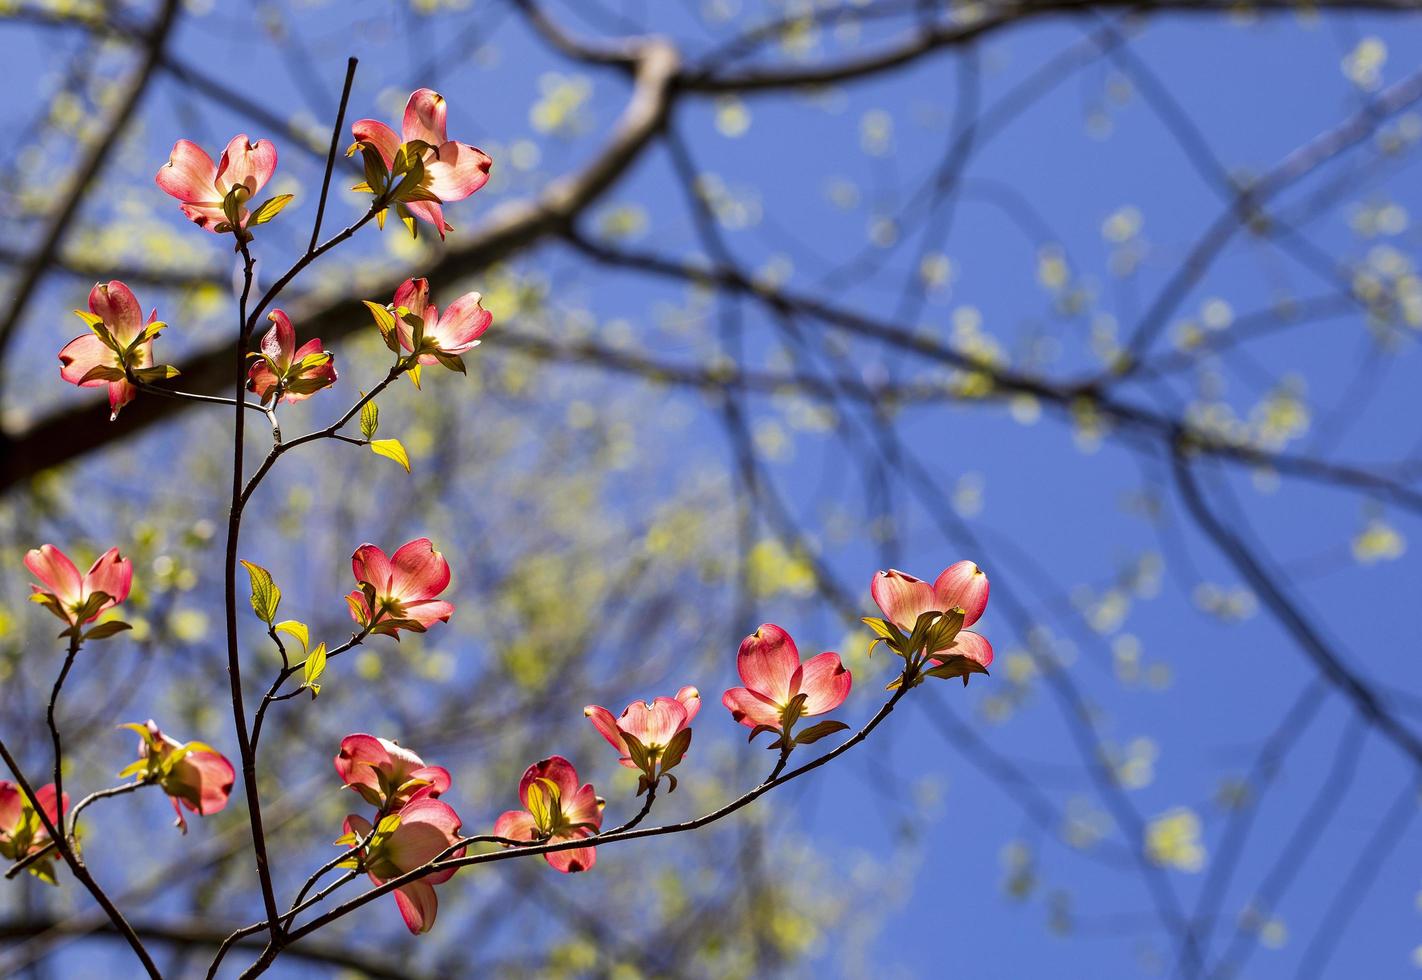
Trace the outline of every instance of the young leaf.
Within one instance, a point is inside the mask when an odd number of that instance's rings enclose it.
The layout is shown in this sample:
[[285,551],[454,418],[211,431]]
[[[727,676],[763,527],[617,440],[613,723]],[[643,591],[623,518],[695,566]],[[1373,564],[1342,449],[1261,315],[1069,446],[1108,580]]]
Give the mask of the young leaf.
[[95,626],[84,635],[84,640],[102,639],[133,628],[128,623],[116,620],[112,620]]
[[309,630],[306,624],[295,620],[288,620],[275,624],[274,628],[276,632],[286,633],[296,639],[301,645],[303,653],[307,652],[309,645]]
[[303,686],[311,690],[313,699],[319,694],[321,685],[317,682],[325,669],[327,660],[326,646],[321,642],[309,655],[303,666]]
[[251,605],[257,617],[271,626],[282,594],[267,570],[244,559],[241,563],[248,570],[251,586]]
[[691,729],[687,728],[676,733],[663,751],[660,763],[660,772],[665,773],[680,763],[691,742],[692,734]]
[[372,451],[378,455],[386,457],[399,463],[406,471],[410,473],[410,464],[407,452],[399,440],[395,439],[372,440],[369,445]]
[[637,737],[626,732],[622,732],[621,734],[628,751],[628,756],[637,768],[641,769],[644,773],[649,771],[651,765],[648,751]]
[[379,420],[379,410],[376,401],[372,400],[365,403],[360,412],[360,428],[364,438],[370,440],[378,430]]
[[833,720],[825,720],[814,725],[798,734],[795,739],[795,745],[807,745],[840,731],[846,730],[850,727],[844,722]]
[[277,216],[295,196],[291,194],[282,194],[269,199],[261,204],[252,214],[250,223],[258,225],[268,222]]

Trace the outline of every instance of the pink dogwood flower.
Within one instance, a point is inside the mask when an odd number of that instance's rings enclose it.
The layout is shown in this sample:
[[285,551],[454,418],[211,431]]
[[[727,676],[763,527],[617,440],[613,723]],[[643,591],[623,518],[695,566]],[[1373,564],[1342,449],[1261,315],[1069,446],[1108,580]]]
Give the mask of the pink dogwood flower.
[[614,716],[608,709],[595,705],[585,706],[584,713],[601,735],[619,752],[621,765],[642,770],[650,780],[659,772],[666,773],[680,762],[691,741],[690,724],[700,709],[701,699],[696,687],[686,686],[679,690],[674,698],[658,697],[651,702],[637,700],[628,705],[619,716]]
[[451,780],[449,772],[442,767],[426,765],[418,755],[392,741],[361,733],[346,736],[342,741],[339,754],[334,760],[335,767],[345,785],[357,792],[364,800],[385,813],[397,810],[413,800],[428,796],[435,797],[448,790]]
[[128,598],[132,580],[132,562],[120,556],[117,548],[111,548],[96,560],[85,575],[81,576],[73,562],[57,547],[47,544],[26,553],[23,563],[43,585],[31,584],[32,600],[42,604],[59,618],[72,626],[87,624]]
[[[912,634],[920,616],[929,612],[946,613],[961,609],[963,616],[961,627],[970,626],[979,620],[987,605],[989,594],[989,579],[973,561],[955,562],[940,573],[933,585],[895,569],[877,572],[871,585],[871,594],[887,619],[906,634]],[[979,633],[960,627],[948,637],[947,645],[934,644],[933,663],[941,665],[948,656],[962,656],[984,668],[992,664],[993,652],[990,642]]]
[[460,373],[466,372],[461,355],[480,345],[479,339],[492,323],[492,314],[481,306],[482,298],[480,292],[469,292],[459,297],[445,309],[442,315],[429,298],[429,284],[425,278],[407,279],[397,290],[385,317],[376,316],[390,350],[397,350],[396,344],[417,357],[418,363],[425,365],[441,364]]
[[[505,811],[496,821],[493,832],[496,836],[519,841],[560,841],[585,839],[601,829],[604,801],[598,797],[590,784],[580,785],[576,770],[569,761],[559,756],[552,756],[529,767],[522,776],[519,787],[519,797],[525,809]],[[563,873],[575,873],[591,869],[596,864],[596,849],[590,846],[550,852],[544,855],[550,866]]]
[[[765,730],[777,731],[786,737],[795,719],[828,713],[841,705],[851,691],[852,675],[843,665],[837,652],[825,652],[802,662],[795,642],[785,630],[773,624],[764,624],[740,643],[737,661],[738,672],[745,686],[727,690],[721,699],[735,721],[753,729],[753,735]],[[819,728],[819,733],[800,742],[811,741],[844,726],[835,722],[832,727]],[[809,735],[817,729],[811,729],[801,735]]]
[[[0,856],[9,861],[18,861],[43,850],[52,840],[38,813],[17,785],[5,780],[0,780]],[[52,782],[35,790],[36,802],[58,830],[62,816],[69,808],[69,796],[65,793],[61,803],[57,806],[55,787]],[[53,871],[53,858],[48,856],[29,865],[28,870],[36,876],[53,884],[56,880]]]
[[[230,140],[216,165],[204,150],[189,140],[181,139],[175,143],[167,163],[158,172],[155,179],[161,189],[179,201],[182,212],[201,228],[216,233],[224,233],[234,228],[245,229],[252,215],[246,205],[270,179],[277,165],[277,150],[268,139],[252,143],[246,134],[239,134]],[[270,217],[265,212],[276,202],[276,211],[291,197],[287,195],[259,207],[258,224]]]
[[175,826],[186,835],[187,823],[182,809],[204,816],[219,812],[227,805],[235,780],[235,770],[227,758],[204,743],[195,741],[182,743],[164,734],[152,719],[144,723],[129,723],[122,726],[140,734],[139,759],[120,772],[118,777],[139,776],[143,781],[156,783],[168,795],[176,816]]
[[346,597],[352,616],[363,628],[369,627],[370,631],[398,637],[398,630],[424,632],[436,621],[447,622],[452,614],[454,606],[437,598],[450,582],[450,569],[443,555],[435,549],[428,538],[420,538],[402,545],[390,558],[374,544],[363,544],[353,553],[352,564],[355,579],[360,587]]
[[[441,205],[465,199],[486,184],[493,160],[477,147],[447,139],[446,130],[447,104],[441,95],[426,87],[413,92],[406,105],[400,136],[382,122],[364,118],[351,125],[356,142],[348,152],[362,151],[366,164],[366,181],[354,189],[369,191],[387,203],[394,203],[413,234],[415,217],[434,226],[442,239],[453,228],[445,222]],[[384,210],[377,216],[383,227]]]
[[121,409],[136,397],[138,389],[129,379],[130,375],[145,383],[177,376],[177,369],[170,366],[153,367],[152,342],[167,325],[156,319],[156,308],[144,322],[139,302],[126,284],[116,280],[94,285],[88,297],[89,312],[74,311],[93,332],[70,341],[59,353],[62,380],[81,387],[108,386],[111,420],[116,419]]
[[[365,817],[354,814],[347,816],[344,826],[345,834],[335,843],[351,847],[369,840],[350,860],[342,863],[343,867],[357,867],[365,871],[374,883],[379,884],[425,865],[449,849],[460,839],[461,819],[449,805],[430,796],[421,796],[408,801],[396,813],[383,816],[374,827]],[[459,868],[447,868],[399,886],[393,893],[402,918],[412,934],[427,933],[435,923],[438,902],[434,887],[449,880]],[[449,858],[464,856],[465,847],[450,851]]]
[[318,391],[335,383],[338,377],[331,352],[323,350],[319,338],[314,338],[299,348],[295,345],[295,331],[287,314],[278,308],[267,314],[273,326],[261,340],[259,353],[250,355],[255,359],[248,372],[248,389],[257,394],[263,403],[278,397],[290,404],[309,398]]

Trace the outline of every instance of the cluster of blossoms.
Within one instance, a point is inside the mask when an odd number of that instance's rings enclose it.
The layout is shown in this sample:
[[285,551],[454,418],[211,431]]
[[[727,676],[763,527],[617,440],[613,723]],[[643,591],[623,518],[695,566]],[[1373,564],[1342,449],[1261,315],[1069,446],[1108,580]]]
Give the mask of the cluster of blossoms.
[[[121,556],[117,548],[109,548],[82,577],[73,561],[55,545],[46,544],[25,553],[24,564],[40,582],[31,584],[31,599],[43,605],[69,626],[62,635],[71,636],[75,649],[85,640],[103,639],[130,628],[127,623],[109,618],[85,632],[83,628],[127,600],[132,588],[133,562]],[[186,834],[187,827],[182,808],[204,816],[225,808],[236,774],[228,759],[202,742],[181,743],[164,734],[153,720],[120,726],[136,731],[141,736],[138,759],[119,773],[119,779],[137,775],[139,784],[156,784],[169,796],[177,816],[176,825]],[[7,805],[4,791],[0,790],[0,808]]]
[[[370,216],[382,227],[391,206],[415,235],[417,219],[434,226],[442,239],[452,228],[445,220],[442,205],[465,199],[488,182],[493,160],[479,148],[446,137],[447,103],[432,89],[419,89],[408,99],[400,136],[380,121],[365,118],[352,124],[353,143],[347,153],[364,155],[365,180],[354,188],[373,194]],[[159,188],[179,201],[182,213],[199,227],[215,234],[231,234],[241,250],[254,238],[251,228],[272,221],[293,198],[280,194],[254,207],[249,204],[274,175],[279,154],[270,140],[251,141],[245,133],[231,138],[216,164],[203,148],[185,138],[177,141],[155,180]],[[92,287],[87,311],[76,311],[92,332],[68,343],[59,353],[62,380],[83,387],[108,386],[111,419],[147,385],[178,376],[175,366],[154,364],[153,343],[168,325],[158,320],[155,308],[145,322],[141,306],[129,286],[116,280]],[[391,350],[404,354],[398,368],[419,384],[421,366],[437,364],[464,373],[461,355],[474,348],[493,321],[476,291],[461,295],[440,315],[431,300],[428,281],[414,277],[400,286],[390,305],[368,303]],[[252,354],[247,385],[263,402],[303,400],[338,381],[333,355],[315,338],[298,347],[295,328],[285,311],[274,309],[267,316],[273,325]]]
[[[631,829],[648,813],[662,783],[673,793],[702,703],[698,688],[684,685],[673,695],[633,701],[619,713],[589,704],[583,714],[615,751],[620,765],[637,772],[642,811],[616,830],[603,831],[605,802],[565,756],[551,755],[527,767],[518,784],[518,805],[495,818],[490,835],[466,839],[460,815],[442,797],[451,789],[451,774],[392,740],[358,732],[343,739],[333,764],[339,777],[372,811],[347,814],[337,844],[345,850],[309,881],[338,866],[390,890],[411,933],[428,932],[439,911],[436,887],[451,879],[474,842],[531,850],[562,874],[594,868],[599,843]],[[239,528],[242,505],[272,462],[293,445],[332,434],[359,414],[362,440],[338,436],[410,465],[399,440],[375,439],[380,415],[373,396],[403,373],[419,388],[425,366],[465,373],[464,358],[493,323],[478,292],[465,293],[439,311],[426,278],[408,278],[387,303],[364,302],[395,362],[387,378],[329,429],[282,444],[275,413],[338,383],[334,358],[317,337],[299,345],[295,325],[281,308],[266,312],[270,325],[234,380],[237,397],[226,401],[243,417],[246,386],[272,421],[275,448],[243,492],[241,437],[237,437],[232,534]],[[388,554],[374,544],[361,544],[350,558],[355,588],[344,597],[358,630],[341,646],[312,645],[306,623],[275,618],[282,593],[267,570],[243,560],[252,582],[251,606],[282,656],[282,669],[245,732],[236,629],[229,624],[229,669],[255,843],[260,844],[255,747],[266,708],[307,689],[316,698],[326,662],[372,636],[422,632],[451,619],[456,607],[442,597],[451,583],[451,567],[429,538],[419,537]],[[185,811],[204,816],[223,810],[232,795],[237,771],[227,757],[201,741],[179,742],[150,720],[121,726],[139,735],[138,758],[118,774],[130,782],[84,799],[70,815],[67,797],[53,783],[34,792],[0,781],[0,855],[53,882],[55,849],[82,872],[69,847],[81,810],[96,797],[153,785],[169,797],[179,829],[187,833]],[[381,228],[391,207],[413,234],[419,220],[448,233],[442,205],[468,197],[487,183],[492,160],[475,147],[446,138],[446,100],[422,88],[409,97],[399,134],[374,119],[356,121],[349,155],[362,154],[365,180],[355,188],[373,195],[369,212],[333,244],[373,219]],[[752,740],[767,733],[780,761],[756,794],[825,760],[780,777],[791,752],[849,727],[835,718],[800,724],[841,708],[854,681],[835,651],[804,658],[787,630],[767,622],[740,643],[735,664],[742,684],[724,691],[721,702]],[[991,665],[989,641],[966,628],[982,617],[988,598],[988,579],[972,561],[946,568],[932,585],[894,569],[876,574],[870,590],[885,618],[865,618],[876,638],[905,661],[894,699],[930,677],[967,679]],[[212,234],[229,234],[244,257],[247,291],[251,288],[253,230],[281,214],[292,195],[251,203],[276,172],[276,147],[240,134],[229,142],[217,162],[191,141],[179,140],[155,180],[191,221]],[[111,419],[143,389],[178,375],[175,368],[155,364],[153,344],[165,327],[154,309],[146,319],[132,290],[117,280],[94,285],[82,318],[91,330],[60,350],[61,378],[77,386],[108,386]],[[114,547],[83,573],[58,547],[46,545],[26,553],[25,564],[37,579],[32,598],[64,622],[70,646],[55,697],[81,645],[130,628],[110,614],[130,596],[134,567]],[[278,950],[307,890],[281,920],[272,909],[272,884],[264,860],[259,861],[273,940]],[[248,347],[271,295],[243,321],[242,344]],[[58,729],[54,727],[55,783],[63,782]],[[866,736],[877,719],[831,754],[842,752]],[[283,683],[300,674],[301,688],[278,695]],[[299,643],[305,659],[291,662],[290,642]],[[312,245],[302,263],[325,250]]]
[[[457,846],[462,822],[454,809],[437,798],[451,786],[450,772],[439,766],[427,766],[419,756],[392,741],[365,734],[352,734],[343,739],[334,765],[343,783],[376,809],[371,819],[354,813],[345,818],[343,835],[334,843],[350,848],[351,856],[337,865],[365,871],[376,885],[406,873],[440,857],[458,857],[465,851]],[[458,869],[447,869],[401,885],[394,892],[398,908],[410,932],[417,934],[430,930],[436,918],[437,900],[434,886],[446,882]]]

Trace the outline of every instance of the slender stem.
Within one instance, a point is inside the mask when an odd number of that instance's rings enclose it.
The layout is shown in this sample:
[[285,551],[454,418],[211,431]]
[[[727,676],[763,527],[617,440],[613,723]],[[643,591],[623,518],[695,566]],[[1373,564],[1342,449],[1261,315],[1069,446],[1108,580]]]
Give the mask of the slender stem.
[[646,797],[640,810],[631,818],[623,824],[607,833],[609,834],[620,833],[630,830],[638,825],[650,813],[656,796],[657,784],[653,783],[646,793]]
[[266,928],[266,923],[262,922],[247,926],[236,930],[224,939],[215,952],[213,960],[206,975],[206,980],[214,980],[217,974],[223,959],[232,946],[241,939],[255,934]]
[[[176,400],[187,400],[229,406],[237,404],[234,399],[222,396],[209,395],[163,388],[137,379],[130,370],[125,373],[127,382],[142,391]],[[245,407],[250,410],[262,413],[266,411],[263,407],[255,403],[246,403]]]
[[[61,736],[56,717],[57,704],[63,686],[72,668],[82,642],[80,628],[82,624],[76,622],[72,628],[64,662],[53,686],[46,713],[47,724],[51,734],[54,755],[53,778],[56,799],[62,809],[62,802],[64,798],[62,765],[63,757]],[[63,823],[62,811],[60,822]]]
[[268,455],[248,482],[242,493],[241,500],[244,505],[282,455],[299,446],[325,438],[332,438],[365,446],[366,441],[340,435],[338,431],[351,421],[365,405],[375,398],[408,369],[411,359],[406,358],[390,369],[386,377],[365,394],[338,420],[325,428],[298,437],[288,442],[276,441]]
[[349,57],[346,74],[335,125],[332,131],[324,177],[318,201],[317,211],[307,252],[316,250],[328,195],[329,187],[334,170],[340,136],[351,93],[358,60],[354,57]]
[[238,742],[244,788],[258,876],[269,929],[274,937],[278,934],[277,907],[267,853],[261,813],[254,754],[250,743],[243,699],[237,619],[237,561],[241,525],[246,402],[247,351],[252,333],[253,319],[248,317],[248,305],[252,290],[254,261],[245,242],[239,239],[238,248],[244,259],[243,286],[239,302],[240,328],[235,354],[234,379],[235,410],[233,440],[232,484],[224,574],[227,652],[232,712]]
[[[152,980],[161,980],[161,974],[141,940],[117,907],[92,876],[78,855],[69,845],[62,831],[40,805],[32,786],[5,744],[0,739],[0,757],[10,769],[23,794],[37,814],[50,837],[75,876],[86,888],[130,946]],[[57,804],[62,808],[62,796],[56,795]]]
[[[864,741],[892,711],[912,686],[914,672],[911,666],[904,670],[901,684],[864,727],[828,753],[783,774],[788,753],[782,751],[782,757],[770,775],[754,788],[717,809],[685,822],[638,829],[621,829],[574,840],[552,840],[541,843],[525,844],[511,849],[452,858],[446,856],[468,842],[462,840],[432,861],[416,869],[391,879],[340,905],[287,934],[286,944],[292,943],[399,887],[438,871],[585,847],[595,847],[616,842],[688,832],[709,825],[745,807],[763,795],[828,763]],[[255,965],[245,976],[255,976],[266,968]]]

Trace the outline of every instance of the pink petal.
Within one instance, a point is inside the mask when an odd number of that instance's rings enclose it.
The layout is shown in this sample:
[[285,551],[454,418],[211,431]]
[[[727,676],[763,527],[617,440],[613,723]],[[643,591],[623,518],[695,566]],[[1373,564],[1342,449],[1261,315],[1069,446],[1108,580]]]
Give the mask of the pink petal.
[[[590,784],[585,784],[570,796],[565,792],[562,798],[561,808],[566,821],[576,824],[588,824],[595,828],[601,829],[604,802],[598,798],[594,789]],[[586,836],[593,831],[584,829],[578,836]]]
[[448,622],[455,608],[451,603],[440,600],[418,600],[403,604],[404,617],[419,623],[422,627],[427,628],[437,622]]
[[781,718],[781,708],[766,698],[745,688],[732,688],[723,693],[722,704],[732,712],[733,720],[750,728],[760,725],[768,725],[779,730]]
[[394,295],[392,305],[398,308],[402,307],[409,310],[416,315],[423,316],[426,308],[429,304],[428,298],[429,292],[428,280],[424,278],[413,278],[407,280],[398,287]]
[[298,362],[310,355],[323,352],[324,349],[319,338],[314,338],[295,350],[291,357],[292,362]]
[[578,792],[579,784],[577,772],[571,763],[561,756],[553,756],[529,766],[520,780],[519,797],[524,806],[528,805],[528,788],[539,779],[550,779],[559,789],[560,797],[565,803]]
[[258,193],[271,177],[277,165],[277,150],[269,140],[261,140],[253,145],[245,134],[240,134],[232,139],[224,150],[217,167],[216,180],[217,189],[224,194],[232,187],[244,184],[252,195]]
[[936,580],[933,587],[939,607],[944,610],[959,608],[965,611],[964,626],[970,626],[980,618],[988,602],[989,594],[989,579],[974,562],[965,560],[954,563],[943,571]]
[[48,543],[26,553],[24,560],[26,567],[66,606],[78,604],[83,598],[82,578],[73,562],[58,548]]
[[433,336],[441,349],[447,353],[458,354],[470,349],[492,323],[492,314],[481,306],[481,293],[471,292],[463,295],[448,306],[436,325],[427,324],[427,333]]
[[426,177],[423,187],[445,203],[463,200],[484,186],[488,181],[493,160],[481,150],[470,145],[453,141],[448,141],[438,145],[434,155],[425,161]]
[[877,572],[871,585],[871,596],[887,618],[902,630],[909,631],[913,629],[919,615],[938,608],[937,600],[932,587],[927,583],[915,577],[894,569]]
[[255,360],[249,370],[248,377],[248,389],[259,396],[259,400],[266,401],[270,390],[275,387],[280,378],[270,368],[264,360]]
[[94,562],[84,579],[83,587],[86,595],[101,591],[110,595],[113,600],[103,608],[109,608],[126,600],[131,588],[133,570],[132,561],[121,557],[116,547],[110,549]]
[[428,538],[420,538],[402,545],[391,558],[393,573],[391,594],[405,602],[435,598],[448,586],[450,579],[450,569],[442,554],[436,550]]
[[343,829],[346,834],[352,834],[361,839],[369,836],[374,827],[365,817],[355,814],[350,814],[345,819]]
[[110,421],[115,420],[123,407],[137,397],[138,389],[127,381],[117,381],[109,383],[109,400],[111,412]]
[[23,811],[23,795],[16,785],[6,780],[0,780],[0,836],[11,834],[16,829]]
[[415,770],[407,774],[407,779],[417,779],[425,781],[425,785],[419,787],[410,794],[412,800],[427,796],[432,797],[437,797],[449,789],[452,781],[449,771],[443,767],[437,766],[427,766]]
[[68,343],[59,353],[61,364],[61,378],[69,383],[86,387],[95,387],[109,383],[97,377],[86,382],[82,380],[95,366],[123,367],[116,353],[93,334],[86,334]]
[[334,761],[335,769],[345,785],[354,789],[371,805],[378,806],[383,803],[375,770],[391,767],[391,759],[381,740],[364,733],[357,733],[346,737],[342,740],[340,750]]
[[[52,822],[58,824],[60,809],[56,805],[55,785],[51,783],[40,787],[34,791],[35,799],[41,811],[49,817]],[[67,813],[69,808],[69,797],[67,793],[63,797],[63,811]]]
[[701,699],[698,688],[691,686],[683,686],[674,697],[682,704],[686,710],[686,724],[689,725],[701,708]]
[[439,203],[428,201],[408,201],[404,206],[418,219],[434,226],[443,240],[447,232],[454,229],[444,221],[442,209]]
[[594,705],[584,707],[584,713],[598,731],[618,752],[622,757],[627,754],[626,746],[618,727],[617,720],[606,708]]
[[[566,850],[550,852],[544,855],[550,866],[563,873],[576,873],[589,870],[596,864],[596,848],[574,848]],[[555,838],[557,840],[579,839],[588,835],[581,835]]]
[[295,331],[287,314],[279,309],[274,309],[267,317],[274,324],[261,341],[262,352],[273,359],[281,369],[285,370],[293,363],[295,350]]
[[659,696],[649,705],[638,700],[628,706],[619,720],[619,727],[633,734],[647,747],[664,747],[679,730],[685,726],[687,718],[686,708],[678,700]]
[[226,215],[220,206],[208,205],[182,204],[179,208],[187,218],[205,230],[215,233],[218,225],[227,221]]
[[395,889],[394,894],[401,915],[410,932],[417,935],[427,932],[433,926],[437,912],[437,898],[433,885],[426,880],[415,880]]
[[383,123],[372,119],[360,119],[352,125],[352,132],[355,140],[375,146],[387,168],[393,165],[394,157],[399,148],[401,140],[390,128]]
[[[235,770],[229,761],[219,753],[202,751],[191,753],[178,762],[173,771],[184,787],[189,790],[189,795],[185,796],[184,803],[200,815],[209,815],[223,809],[227,804],[235,779]],[[196,807],[191,803],[192,798],[198,801]]]
[[799,654],[793,639],[781,628],[773,624],[763,624],[757,631],[744,639],[739,648],[737,663],[739,674],[746,687],[780,704],[786,703],[793,694],[790,688],[791,677],[799,666]]
[[539,836],[537,828],[532,816],[527,810],[510,810],[503,813],[496,821],[492,831],[493,835],[512,840],[534,840]]
[[[462,824],[460,817],[447,803],[429,796],[413,800],[399,810],[400,823],[383,845],[382,852],[402,873],[413,870],[433,860],[457,840]],[[437,883],[450,877],[441,872],[431,876],[431,883]]]
[[837,653],[827,652],[812,658],[804,663],[800,669],[799,692],[807,695],[802,714],[807,715],[819,715],[835,709],[843,703],[851,690],[852,678],[850,672],[844,668]]
[[993,651],[991,645],[987,639],[974,631],[962,630],[957,635],[954,642],[946,649],[934,652],[935,656],[944,654],[965,656],[977,662],[985,667],[990,666],[993,660]]
[[443,97],[432,89],[422,88],[412,93],[405,109],[402,128],[404,142],[419,140],[438,148],[447,141],[446,130],[447,105]]
[[373,544],[366,543],[361,545],[354,553],[352,559],[353,572],[357,583],[368,583],[374,586],[379,596],[389,596],[393,571],[390,561],[382,550]]
[[190,141],[183,139],[175,143],[168,162],[156,173],[156,182],[163,191],[183,202],[189,203],[200,202],[214,203],[222,199],[215,188],[217,168],[206,152]]
[[140,304],[130,289],[122,281],[114,280],[107,283],[96,283],[89,295],[88,305],[92,313],[100,317],[118,342],[125,347],[142,332],[145,324]]

